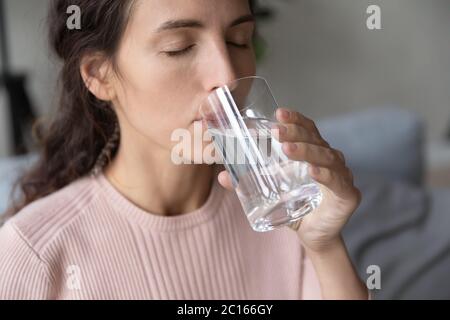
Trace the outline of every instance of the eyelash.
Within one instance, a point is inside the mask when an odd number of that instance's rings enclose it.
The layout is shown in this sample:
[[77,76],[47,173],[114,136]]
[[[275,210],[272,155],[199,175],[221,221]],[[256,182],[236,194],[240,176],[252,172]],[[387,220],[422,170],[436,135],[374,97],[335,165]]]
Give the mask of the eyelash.
[[[170,57],[179,57],[184,55],[188,53],[195,45],[192,45],[184,49],[177,51],[173,51],[165,52],[166,55]],[[227,43],[229,44],[240,49],[247,49],[250,47],[246,44],[242,45],[229,42]]]

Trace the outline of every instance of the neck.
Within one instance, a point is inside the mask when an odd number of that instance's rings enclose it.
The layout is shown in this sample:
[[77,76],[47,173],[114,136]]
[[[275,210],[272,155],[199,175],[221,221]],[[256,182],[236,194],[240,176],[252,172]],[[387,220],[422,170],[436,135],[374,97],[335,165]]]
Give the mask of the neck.
[[121,144],[116,156],[112,162],[104,171],[105,176],[116,189],[137,206],[150,213],[165,216],[173,216],[191,212],[201,207],[208,198],[212,183],[215,178],[214,165],[196,165],[192,164],[176,165],[170,160],[170,152],[153,148],[144,148],[153,152],[138,151],[132,144]]

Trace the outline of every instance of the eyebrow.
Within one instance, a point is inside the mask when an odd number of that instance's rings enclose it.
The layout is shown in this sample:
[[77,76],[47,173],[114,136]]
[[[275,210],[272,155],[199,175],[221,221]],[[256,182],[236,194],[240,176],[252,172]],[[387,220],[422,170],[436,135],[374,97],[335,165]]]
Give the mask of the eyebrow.
[[[164,23],[157,28],[156,33],[158,33],[169,30],[183,28],[204,28],[203,23],[197,20],[187,19],[183,19],[179,20],[170,20]],[[255,22],[255,17],[253,14],[249,14],[240,17],[233,21],[229,26],[229,28],[233,27],[240,24],[247,22]]]

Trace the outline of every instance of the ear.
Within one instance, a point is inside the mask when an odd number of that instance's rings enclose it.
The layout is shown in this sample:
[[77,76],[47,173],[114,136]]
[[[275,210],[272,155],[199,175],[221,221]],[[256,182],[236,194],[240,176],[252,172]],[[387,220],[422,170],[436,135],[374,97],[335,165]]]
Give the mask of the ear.
[[80,67],[80,72],[84,82],[89,91],[100,100],[107,101],[112,101],[115,97],[115,92],[113,84],[112,69],[109,60],[105,56],[98,54],[86,55],[88,56],[83,57]]

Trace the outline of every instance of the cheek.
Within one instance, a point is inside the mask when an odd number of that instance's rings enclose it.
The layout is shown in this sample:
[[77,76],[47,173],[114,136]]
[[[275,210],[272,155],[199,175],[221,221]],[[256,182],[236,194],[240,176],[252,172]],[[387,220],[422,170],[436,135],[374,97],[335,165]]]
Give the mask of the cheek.
[[[204,64],[187,60],[174,61],[165,58],[155,57],[137,50],[131,50],[120,58],[122,62],[119,66],[124,76],[121,82],[121,88],[119,96],[119,103],[129,125],[141,135],[166,148],[171,148],[175,144],[171,140],[172,133],[177,129],[187,129],[193,133],[192,121],[197,111],[198,97]],[[237,52],[231,55],[235,70],[238,76],[254,75],[256,71],[254,52]]]
[[173,131],[179,128],[188,128],[195,111],[193,97],[195,96],[194,89],[189,87],[190,82],[183,76],[183,72],[177,72],[169,70],[156,63],[148,63],[135,64],[129,68],[125,79],[122,81],[123,87],[122,93],[119,98],[123,112],[132,126],[142,134],[162,145],[166,146],[170,146],[170,138]]

